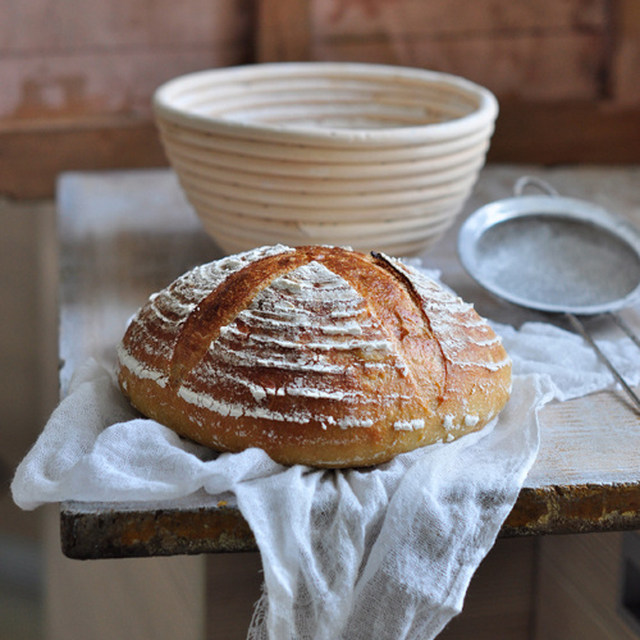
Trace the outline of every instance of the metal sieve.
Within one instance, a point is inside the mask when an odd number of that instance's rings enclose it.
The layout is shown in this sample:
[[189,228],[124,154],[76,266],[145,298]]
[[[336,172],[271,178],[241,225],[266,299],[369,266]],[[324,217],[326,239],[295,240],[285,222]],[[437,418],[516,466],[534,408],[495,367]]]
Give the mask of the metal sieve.
[[[458,252],[464,268],[481,286],[495,295],[518,306],[548,313],[563,314],[574,328],[585,338],[639,408],[640,400],[597,345],[579,317],[606,314],[640,347],[639,339],[615,312],[640,300],[640,232],[627,221],[590,202],[561,196],[547,183],[536,178],[525,176],[516,181],[513,197],[489,203],[476,211],[463,223],[458,238]],[[535,185],[544,193],[524,196],[525,187]]]

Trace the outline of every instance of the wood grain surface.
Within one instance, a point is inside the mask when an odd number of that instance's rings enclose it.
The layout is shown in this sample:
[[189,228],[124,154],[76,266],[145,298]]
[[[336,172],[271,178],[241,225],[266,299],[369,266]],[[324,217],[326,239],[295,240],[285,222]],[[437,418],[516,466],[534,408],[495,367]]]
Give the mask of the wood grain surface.
[[[60,183],[59,208],[62,277],[61,308],[61,353],[64,363],[61,373],[63,394],[74,368],[90,355],[113,363],[114,351],[128,318],[150,293],[164,286],[195,264],[217,258],[221,252],[204,233],[183,197],[172,173],[166,170],[64,175]],[[640,527],[640,420],[620,392],[608,391],[575,400],[548,405],[542,412],[542,440],[540,453],[513,511],[503,527],[502,536],[620,530]],[[62,506],[62,536],[65,553],[74,557],[102,557],[185,554],[256,549],[252,536],[237,509],[216,507],[207,496],[195,496],[191,500],[160,505],[66,504]],[[543,177],[564,195],[593,200],[638,223],[636,184],[640,174],[638,167],[542,169],[538,167],[489,166],[483,172],[465,214],[486,202],[510,195],[515,178],[525,173]],[[476,287],[457,261],[454,246],[457,231],[455,227],[423,260],[426,266],[441,269],[445,281],[484,316],[517,325],[530,314],[501,306]],[[640,320],[637,310],[627,310],[626,319],[638,329]]]

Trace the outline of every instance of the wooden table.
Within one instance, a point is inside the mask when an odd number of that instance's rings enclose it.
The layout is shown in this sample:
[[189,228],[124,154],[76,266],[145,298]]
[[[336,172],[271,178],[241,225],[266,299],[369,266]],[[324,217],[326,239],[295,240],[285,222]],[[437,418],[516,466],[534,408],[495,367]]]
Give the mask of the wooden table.
[[[150,170],[121,172],[64,174],[59,183],[59,231],[61,271],[60,314],[61,390],[64,395],[74,369],[90,355],[113,363],[115,346],[121,337],[127,320],[152,292],[160,289],[195,264],[218,258],[222,253],[203,232],[196,217],[184,199],[171,170]],[[617,531],[640,528],[640,417],[621,393],[609,391],[566,402],[547,405],[541,415],[541,450],[514,508],[501,529],[501,537],[578,532]],[[61,505],[61,535],[63,552],[73,558],[133,557],[255,550],[255,541],[247,523],[233,504],[219,506],[216,499],[201,493],[180,501],[124,504],[67,502]],[[543,169],[534,167],[492,166],[485,169],[460,219],[486,202],[511,195],[515,179],[524,174],[538,175],[551,183],[561,194],[594,201],[640,224],[640,167]],[[487,317],[516,324],[536,316],[496,303],[465,274],[455,254],[456,226],[434,248],[423,254],[424,265],[442,270],[443,280]],[[640,329],[640,309],[625,310],[624,317],[636,330]]]

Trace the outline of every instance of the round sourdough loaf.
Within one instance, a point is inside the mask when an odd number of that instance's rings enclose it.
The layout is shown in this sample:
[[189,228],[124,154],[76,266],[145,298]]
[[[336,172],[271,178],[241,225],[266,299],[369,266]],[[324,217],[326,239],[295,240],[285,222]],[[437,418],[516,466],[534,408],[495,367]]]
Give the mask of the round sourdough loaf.
[[260,248],[197,267],[149,299],[132,320],[119,347],[119,379],[122,390],[139,411],[191,439],[216,450],[237,452],[250,447],[262,447],[276,462],[327,467],[365,466],[385,462],[400,453],[439,441],[448,441],[484,427],[506,404],[511,386],[511,362],[498,337],[475,310],[419,271],[394,258],[379,254],[367,255],[342,248],[322,246],[290,247],[280,245]]

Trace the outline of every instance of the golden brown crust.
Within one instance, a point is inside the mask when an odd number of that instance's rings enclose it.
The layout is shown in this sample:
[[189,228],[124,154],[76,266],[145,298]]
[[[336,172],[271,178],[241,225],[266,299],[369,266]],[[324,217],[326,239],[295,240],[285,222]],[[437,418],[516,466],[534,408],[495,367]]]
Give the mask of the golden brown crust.
[[295,249],[280,246],[262,248],[198,267],[149,300],[133,320],[120,345],[119,381],[125,394],[141,412],[192,439],[220,451],[239,451],[252,446],[263,448],[276,462],[331,467],[365,466],[389,460],[396,454],[438,441],[450,440],[483,427],[501,410],[510,395],[511,367],[507,354],[488,324],[468,305],[414,269],[388,256],[363,254],[336,247],[302,247]]

